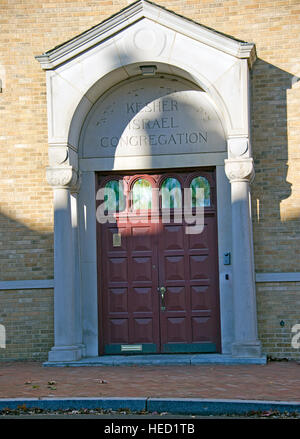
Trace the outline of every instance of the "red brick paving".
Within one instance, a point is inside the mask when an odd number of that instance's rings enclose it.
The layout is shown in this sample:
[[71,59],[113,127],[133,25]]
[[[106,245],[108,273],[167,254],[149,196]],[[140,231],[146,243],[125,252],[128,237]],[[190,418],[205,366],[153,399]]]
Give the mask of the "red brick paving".
[[160,366],[70,367],[61,368],[53,367],[43,367],[41,363],[32,362],[0,363],[0,398],[53,397],[163,397],[186,398],[247,399],[267,400],[300,401],[300,364],[296,362],[271,362],[266,365],[202,365]]

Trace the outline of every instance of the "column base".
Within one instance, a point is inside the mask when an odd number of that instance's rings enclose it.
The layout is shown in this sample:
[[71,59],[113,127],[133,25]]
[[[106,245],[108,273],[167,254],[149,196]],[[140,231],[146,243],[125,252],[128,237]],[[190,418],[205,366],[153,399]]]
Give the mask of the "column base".
[[53,347],[51,350],[48,354],[48,362],[67,361],[76,361],[81,359],[82,357],[82,350],[80,347],[76,346],[61,346],[57,347]]
[[250,357],[252,358],[261,357],[262,355],[261,343],[258,341],[254,341],[256,342],[247,342],[243,343],[241,342],[233,343],[232,346],[232,356],[235,357],[243,357],[245,358]]

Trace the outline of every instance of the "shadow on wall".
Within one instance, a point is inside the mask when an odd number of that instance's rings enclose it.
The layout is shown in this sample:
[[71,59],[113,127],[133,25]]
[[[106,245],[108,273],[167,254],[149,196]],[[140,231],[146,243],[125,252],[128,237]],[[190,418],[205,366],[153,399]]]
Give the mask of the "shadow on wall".
[[251,71],[252,87],[252,143],[255,166],[255,177],[252,187],[252,196],[254,247],[256,268],[256,272],[287,272],[300,271],[299,258],[290,256],[299,254],[300,208],[292,199],[297,196],[293,191],[293,184],[297,184],[293,177],[288,181],[292,164],[291,146],[288,139],[287,114],[287,91],[292,88],[293,83],[299,79],[288,73],[258,58]]
[[0,281],[19,280],[53,279],[53,233],[47,233],[39,232],[27,226],[21,222],[11,218],[1,212],[0,217],[1,248],[0,250]]
[[[27,360],[45,360],[48,352],[53,345],[53,289],[0,289],[0,361]],[[0,252],[0,281],[40,279],[39,280],[53,279],[53,233],[40,233],[1,213],[0,218],[1,247]]]

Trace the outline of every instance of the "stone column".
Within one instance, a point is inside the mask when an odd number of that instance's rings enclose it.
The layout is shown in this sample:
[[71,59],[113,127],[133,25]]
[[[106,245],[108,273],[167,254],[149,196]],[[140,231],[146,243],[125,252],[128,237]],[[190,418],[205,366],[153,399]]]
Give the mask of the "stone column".
[[79,237],[78,214],[78,194],[80,187],[80,182],[78,178],[76,186],[72,188],[71,193],[70,202],[71,200],[71,221],[72,229],[73,247],[73,251],[74,281],[75,307],[75,341],[77,346],[81,348],[82,356],[85,356],[85,347],[83,343],[82,324],[82,309],[81,286],[81,278],[80,255],[80,242]]
[[225,160],[225,172],[231,184],[232,224],[232,257],[234,316],[234,328],[235,340],[232,346],[232,355],[244,357],[257,357],[261,356],[261,345],[258,339],[257,328],[256,296],[255,287],[255,279],[253,249],[252,230],[250,198],[250,183],[254,176],[253,158],[245,158],[243,159],[231,159]]
[[49,184],[53,187],[54,195],[54,326],[55,344],[49,353],[49,361],[69,361],[81,359],[81,350],[76,343],[75,317],[76,315],[76,301],[74,283],[74,267],[73,242],[71,216],[70,191],[76,184],[77,180],[77,173],[70,165],[58,168],[47,168],[47,179]]

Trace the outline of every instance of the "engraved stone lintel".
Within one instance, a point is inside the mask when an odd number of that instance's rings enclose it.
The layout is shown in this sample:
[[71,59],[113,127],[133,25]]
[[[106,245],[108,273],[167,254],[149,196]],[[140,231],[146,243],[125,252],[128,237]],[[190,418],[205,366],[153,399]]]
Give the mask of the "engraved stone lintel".
[[153,156],[183,154],[194,154],[227,151],[223,128],[217,114],[206,98],[205,94],[178,79],[173,76],[167,75],[163,78],[155,77],[143,78],[137,82],[131,79],[120,88],[114,87],[98,101],[84,124],[82,140],[83,158],[115,158]]
[[55,188],[63,188],[73,190],[71,189],[76,189],[79,180],[78,173],[73,167],[69,166],[67,167],[55,167],[57,168],[49,167],[46,170],[46,176],[48,184]]
[[236,181],[247,182],[251,183],[253,181],[255,173],[254,169],[253,158],[247,158],[243,159],[225,159],[225,172],[227,177],[231,183]]

